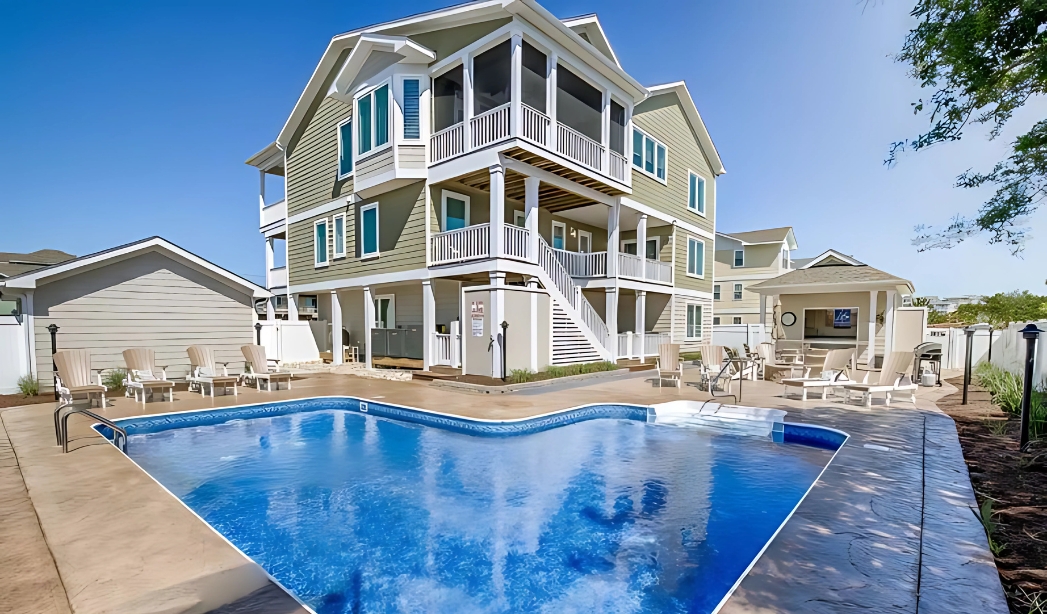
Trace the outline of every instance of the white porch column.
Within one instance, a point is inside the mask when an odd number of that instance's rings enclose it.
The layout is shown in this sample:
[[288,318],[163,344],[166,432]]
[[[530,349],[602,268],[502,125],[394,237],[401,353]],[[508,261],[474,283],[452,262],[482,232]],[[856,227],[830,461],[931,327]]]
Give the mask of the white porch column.
[[886,306],[884,330],[885,342],[884,357],[888,356],[893,350],[893,338],[895,315],[895,303],[897,292],[894,290],[888,290],[886,293]]
[[636,236],[637,255],[641,258],[641,275],[647,272],[645,263],[646,255],[647,229],[647,214],[641,214],[637,223]]
[[364,332],[365,354],[365,366],[369,369],[373,368],[372,357],[372,351],[371,332],[374,326],[375,320],[374,304],[371,290],[369,286],[363,287],[364,313]]
[[540,179],[533,177],[526,177],[524,181],[525,183],[525,226],[528,231],[528,259],[532,262],[537,263],[540,246],[539,236],[539,197]]
[[609,90],[605,89],[602,91],[601,124],[601,144],[603,149],[601,155],[600,163],[602,172],[610,172],[609,165],[609,159],[610,145],[609,141],[610,109],[611,96]]
[[287,296],[288,321],[298,321],[299,317],[297,303],[297,294],[288,293]]
[[510,96],[510,134],[514,136],[519,136],[519,131],[521,111],[521,94],[522,56],[522,34],[513,34],[511,38],[511,65]]
[[550,124],[548,140],[548,145],[551,150],[557,150],[557,90],[558,56],[554,51],[549,56],[548,94],[547,105],[548,112],[550,119]]
[[766,308],[767,304],[767,295],[763,294],[760,294],[760,325],[766,325],[767,318],[766,314],[767,310]]
[[275,259],[273,239],[269,237],[265,237],[265,251],[266,273],[266,287],[267,289],[271,287],[271,272],[274,267],[274,263]]
[[[530,329],[529,333],[530,341],[530,356],[529,369],[533,372],[537,372],[538,368],[538,337],[537,333],[538,329],[538,292],[530,292]],[[527,279],[527,287],[537,289],[539,284],[537,277],[531,277]]]
[[[492,347],[492,377],[500,378],[503,372],[502,357],[502,347],[505,341],[502,337],[501,323],[505,320],[504,305],[504,298],[505,272],[490,272],[491,296],[491,333],[494,340]],[[518,331],[514,331],[518,338],[523,335]]]
[[876,324],[877,302],[878,291],[870,291],[870,303],[867,320],[868,322],[868,352],[867,365],[869,369],[875,368],[875,344]]
[[431,280],[422,280],[422,287],[423,311],[423,369],[429,371],[433,361],[433,342],[436,331],[435,316],[435,300],[434,291]]
[[266,191],[265,178],[265,174],[266,174],[264,170],[259,170],[260,183],[259,186],[260,206],[260,210],[265,208],[265,204]]
[[612,360],[616,362],[618,358],[618,323],[617,319],[618,311],[618,287],[609,287],[605,289],[605,322],[607,326],[609,338],[608,343],[612,356]]
[[616,198],[613,205],[608,209],[607,234],[607,277],[617,277],[617,272],[618,256],[620,237],[620,213],[621,209],[620,200]]
[[336,290],[331,292],[332,348],[332,364],[339,365],[343,363],[342,326],[342,311],[338,294]]
[[471,125],[471,119],[474,111],[473,104],[473,69],[472,56],[467,54],[463,57],[463,113],[464,117],[463,124],[463,147],[464,151],[470,151],[472,148]]
[[639,338],[638,344],[640,364],[643,364],[645,360],[644,358],[646,318],[645,315],[646,291],[638,290],[636,292],[635,317],[635,331]]
[[490,179],[490,222],[489,226],[490,238],[490,257],[494,258],[501,257],[503,253],[502,244],[505,204],[504,181],[504,168],[499,164],[489,167]]

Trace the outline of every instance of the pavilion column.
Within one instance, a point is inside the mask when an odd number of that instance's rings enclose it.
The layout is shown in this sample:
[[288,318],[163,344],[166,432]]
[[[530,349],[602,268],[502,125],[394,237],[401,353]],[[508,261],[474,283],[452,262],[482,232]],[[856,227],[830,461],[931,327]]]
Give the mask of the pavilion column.
[[620,199],[615,198],[613,205],[608,210],[607,233],[607,261],[606,265],[607,273],[607,277],[612,278],[617,276],[618,255],[620,238],[620,209],[621,211]]
[[337,365],[342,364],[343,360],[342,329],[342,311],[337,290],[335,290],[331,292],[332,347],[332,364]]
[[870,291],[870,305],[868,315],[868,352],[867,365],[869,369],[875,368],[875,346],[876,324],[877,302],[878,291]]
[[433,343],[436,330],[435,326],[435,299],[433,286],[431,280],[422,280],[423,324],[423,370],[428,371],[433,363]]
[[528,258],[532,263],[537,263],[540,245],[539,224],[539,197],[540,179],[533,177],[526,177],[524,181],[525,185],[525,226],[528,232]]
[[364,313],[364,329],[365,353],[365,366],[369,369],[373,368],[372,355],[372,332],[375,322],[375,315],[373,297],[371,290],[369,286],[363,287]]
[[504,167],[498,163],[489,167],[490,179],[490,222],[489,226],[490,236],[489,249],[491,258],[497,258],[503,256],[503,248],[502,244],[505,204]]
[[605,321],[607,326],[609,338],[608,345],[612,355],[612,361],[617,361],[618,357],[618,322],[617,318],[618,312],[618,288],[615,286],[605,288]]
[[761,326],[766,325],[767,319],[767,295],[764,294],[760,294],[760,321]]
[[884,331],[885,342],[884,351],[885,361],[887,356],[894,350],[893,345],[893,338],[895,315],[895,302],[897,292],[894,290],[888,290],[886,293],[886,305]]
[[636,290],[635,317],[635,332],[638,337],[639,351],[638,351],[640,363],[643,364],[645,361],[644,357],[645,341],[646,316],[645,312],[646,302],[646,291],[642,290]]

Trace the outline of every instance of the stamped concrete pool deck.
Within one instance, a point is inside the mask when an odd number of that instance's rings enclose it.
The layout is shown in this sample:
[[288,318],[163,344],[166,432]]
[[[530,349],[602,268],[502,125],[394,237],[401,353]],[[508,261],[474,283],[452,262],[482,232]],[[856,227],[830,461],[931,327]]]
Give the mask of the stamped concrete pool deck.
[[[727,613],[816,612],[846,611],[1003,614],[1008,611],[998,575],[976,512],[973,494],[952,419],[937,411],[934,401],[950,389],[921,389],[916,406],[903,402],[868,409],[832,401],[784,399],[779,384],[746,381],[741,405],[787,409],[787,421],[824,425],[846,431],[852,436],[793,515],[720,611]],[[0,612],[80,613],[111,612],[256,612],[289,613],[306,611],[267,578],[266,574],[91,429],[83,416],[72,417],[72,452],[65,454],[55,445],[50,404],[0,410],[0,605]],[[327,395],[350,395],[475,418],[510,420],[591,403],[650,404],[679,399],[708,400],[694,385],[698,371],[688,368],[683,389],[655,387],[650,372],[627,373],[507,394],[482,394],[432,386],[422,382],[396,382],[322,373],[295,381],[293,390],[268,393],[242,389],[238,397],[207,398],[186,392],[175,393],[175,401],[141,404],[117,397],[103,413],[113,418]]]

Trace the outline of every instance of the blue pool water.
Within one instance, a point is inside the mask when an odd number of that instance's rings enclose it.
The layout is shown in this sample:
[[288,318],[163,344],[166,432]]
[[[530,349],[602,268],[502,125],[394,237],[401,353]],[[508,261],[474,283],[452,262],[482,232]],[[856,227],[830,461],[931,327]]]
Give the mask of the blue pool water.
[[323,614],[349,612],[556,612],[711,612],[755,558],[831,458],[832,450],[753,438],[647,424],[638,420],[599,418],[521,436],[484,437],[339,409],[328,409],[159,430],[141,429],[129,439],[129,456],[308,605]]

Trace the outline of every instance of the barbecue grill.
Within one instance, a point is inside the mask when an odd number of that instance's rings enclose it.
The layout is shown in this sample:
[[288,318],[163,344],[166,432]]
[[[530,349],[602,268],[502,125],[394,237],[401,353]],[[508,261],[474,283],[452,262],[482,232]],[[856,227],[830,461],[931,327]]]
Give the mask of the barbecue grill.
[[942,345],[935,342],[926,342],[917,346],[914,350],[914,362],[913,381],[918,383],[921,371],[921,363],[928,362],[932,371],[936,374],[936,386],[941,386],[941,367]]

